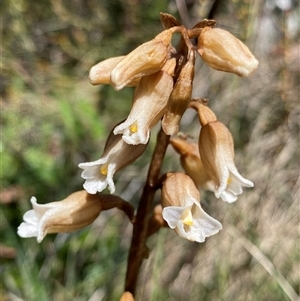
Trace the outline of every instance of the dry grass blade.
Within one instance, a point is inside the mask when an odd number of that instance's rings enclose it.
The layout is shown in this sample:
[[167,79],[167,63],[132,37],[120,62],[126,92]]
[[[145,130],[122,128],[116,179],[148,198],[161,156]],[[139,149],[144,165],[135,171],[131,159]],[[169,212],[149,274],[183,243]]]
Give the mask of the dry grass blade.
[[252,255],[263,267],[277,282],[283,290],[292,301],[299,301],[300,299],[295,291],[290,284],[276,268],[273,264],[259,249],[259,248],[246,238],[238,231],[236,227],[230,226],[226,231],[233,237]]

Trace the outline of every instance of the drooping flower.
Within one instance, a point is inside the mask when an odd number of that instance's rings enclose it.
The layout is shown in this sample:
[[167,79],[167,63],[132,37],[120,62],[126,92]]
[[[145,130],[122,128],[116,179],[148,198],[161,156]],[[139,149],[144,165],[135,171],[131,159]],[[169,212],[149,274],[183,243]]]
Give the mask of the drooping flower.
[[222,229],[222,225],[216,220],[207,214],[202,208],[200,204],[200,196],[199,191],[190,177],[183,173],[169,173],[163,184],[162,191],[162,204],[164,208],[162,214],[164,219],[168,224],[170,228],[175,230],[178,235],[191,241],[204,242],[206,237],[208,237],[217,233]]
[[170,46],[173,33],[178,29],[174,26],[173,28],[167,29],[163,31],[159,34],[152,40],[145,43],[141,45],[135,49],[123,58],[113,69],[111,73],[111,83],[113,87],[117,90],[121,89],[130,82],[134,80],[135,78],[152,74],[162,69],[168,58],[170,58],[170,54],[171,50]]
[[140,157],[146,148],[147,144],[141,144],[136,146],[130,145],[124,142],[121,135],[115,135],[111,132],[106,142],[103,153],[100,159],[92,162],[82,163],[78,164],[80,168],[84,169],[81,175],[83,179],[86,180],[83,186],[86,191],[91,194],[94,194],[102,191],[108,186],[109,191],[114,194],[115,190],[115,186],[113,181],[113,177],[116,172],[135,161],[139,157]]
[[211,67],[217,70],[234,73],[240,76],[247,77],[258,68],[258,62],[245,44],[231,34],[227,31],[219,28],[215,28],[205,27],[202,31],[198,39],[198,51],[202,59]]
[[214,190],[216,198],[221,198],[225,201],[230,203],[237,200],[237,196],[241,194],[243,191],[242,187],[253,187],[254,185],[252,182],[242,177],[235,166],[234,159],[234,145],[232,136],[230,132],[224,124],[218,121],[210,122],[204,125],[201,130],[199,140],[199,149],[201,158],[204,168],[208,175],[213,181],[215,185]]
[[25,238],[30,237],[37,237],[37,241],[40,243],[47,234],[64,232],[63,233],[72,232],[82,228],[92,223],[98,216],[102,209],[101,196],[99,195],[91,195],[84,190],[73,193],[63,200],[46,204],[38,204],[35,196],[30,199],[33,209],[26,212],[23,217],[24,222],[18,227],[18,235]]
[[114,134],[123,134],[123,140],[129,144],[144,144],[148,142],[151,128],[156,125],[163,115],[166,109],[169,97],[173,87],[173,80],[171,75],[166,72],[161,70],[153,74],[143,77],[135,89],[133,100],[133,104],[128,118],[114,129]]

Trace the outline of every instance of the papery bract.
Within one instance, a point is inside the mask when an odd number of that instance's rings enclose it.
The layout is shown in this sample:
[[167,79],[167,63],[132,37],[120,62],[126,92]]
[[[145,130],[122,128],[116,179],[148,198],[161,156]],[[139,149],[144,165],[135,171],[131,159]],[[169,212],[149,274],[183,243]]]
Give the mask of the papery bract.
[[187,108],[190,101],[192,92],[194,75],[194,68],[196,55],[196,51],[190,50],[188,55],[188,59],[184,66],[183,66],[169,99],[167,110],[163,118],[162,123],[162,127],[164,131],[167,135],[173,135],[177,133],[179,129],[179,124],[183,114]]
[[204,242],[205,238],[215,234],[222,229],[222,225],[216,220],[207,214],[202,208],[200,204],[200,196],[199,191],[190,177],[183,173],[169,173],[163,184],[162,191],[162,204],[164,208],[162,213],[163,217],[168,224],[170,228],[175,230],[178,235],[191,241]]
[[234,147],[232,135],[225,125],[218,121],[208,123],[202,127],[199,139],[199,149],[203,165],[208,175],[213,181],[215,185],[214,191],[217,198],[221,198],[225,201],[230,203],[236,201],[238,196],[243,192],[242,187],[253,187],[254,185],[252,182],[242,177],[235,166],[234,159]]
[[125,143],[121,135],[114,135],[112,131],[108,138],[101,158],[93,162],[81,163],[79,165],[80,168],[84,169],[81,175],[86,181],[83,186],[85,190],[89,193],[94,194],[102,191],[108,186],[109,191],[114,194],[115,190],[115,186],[113,180],[113,175],[119,170],[130,164],[142,155],[147,145],[143,144],[135,146]]

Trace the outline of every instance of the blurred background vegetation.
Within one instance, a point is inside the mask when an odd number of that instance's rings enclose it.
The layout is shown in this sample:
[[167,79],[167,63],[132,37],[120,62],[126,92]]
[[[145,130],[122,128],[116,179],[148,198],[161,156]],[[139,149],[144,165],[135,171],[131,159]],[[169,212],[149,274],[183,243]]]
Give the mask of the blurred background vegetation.
[[[143,42],[151,39],[162,30],[158,12],[170,12],[189,27],[204,18],[215,18],[218,26],[228,30],[246,43],[261,63],[257,72],[247,79],[213,70],[198,61],[193,96],[208,98],[210,106],[231,131],[235,139],[236,163],[242,175],[255,182],[255,189],[246,190],[235,204],[227,204],[215,199],[211,193],[202,194],[202,205],[208,213],[223,223],[223,230],[202,244],[185,241],[168,229],[164,229],[149,239],[150,257],[143,265],[136,300],[180,300],[269,301],[298,300],[300,259],[299,246],[299,10],[298,1],[288,0],[180,0],[118,0],[106,1],[86,0],[14,1],[2,0],[1,5],[2,22],[1,65],[1,192],[0,297],[2,301],[118,300],[123,288],[132,227],[122,213],[115,210],[102,213],[92,226],[71,234],[48,235],[40,245],[33,239],[21,239],[15,234],[24,212],[30,209],[29,199],[33,195],[42,203],[60,200],[83,186],[78,163],[100,158],[108,133],[117,122],[125,118],[130,108],[132,89],[128,87],[117,93],[111,87],[90,85],[87,76],[91,66],[106,58],[127,53]],[[155,141],[155,128],[147,152],[137,162],[115,175],[117,194],[136,205],[145,179],[148,164]],[[181,130],[196,141],[199,133],[199,125],[193,111],[187,111],[183,118]],[[169,147],[163,170],[181,170],[176,153]]]

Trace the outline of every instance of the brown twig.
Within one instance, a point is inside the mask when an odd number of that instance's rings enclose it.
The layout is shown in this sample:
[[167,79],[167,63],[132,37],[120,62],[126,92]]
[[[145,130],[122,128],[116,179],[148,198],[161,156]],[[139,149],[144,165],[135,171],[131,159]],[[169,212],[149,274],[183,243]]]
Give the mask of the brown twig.
[[165,134],[162,129],[158,134],[155,148],[149,168],[147,179],[144,188],[139,204],[133,229],[133,235],[129,252],[125,287],[125,291],[130,292],[134,297],[140,267],[145,256],[146,241],[147,237],[149,218],[152,205],[161,168],[170,137]]

